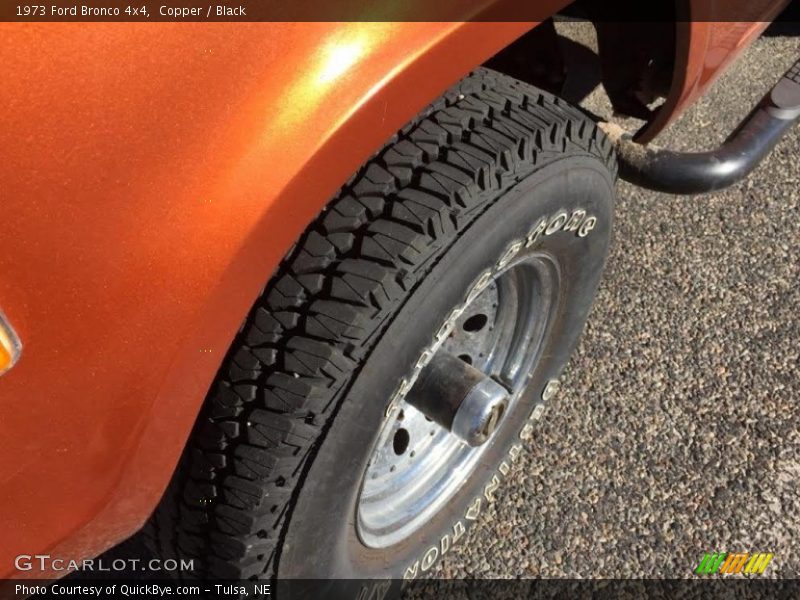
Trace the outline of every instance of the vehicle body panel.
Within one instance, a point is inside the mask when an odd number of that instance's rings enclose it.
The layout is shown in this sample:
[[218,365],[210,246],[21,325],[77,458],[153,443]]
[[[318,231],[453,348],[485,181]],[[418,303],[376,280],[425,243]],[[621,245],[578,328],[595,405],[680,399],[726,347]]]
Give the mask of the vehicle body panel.
[[5,111],[0,135],[4,253],[0,256],[0,300],[24,346],[19,364],[0,379],[0,531],[0,565],[7,574],[16,554],[46,551],[73,559],[91,556],[129,535],[145,521],[166,486],[206,391],[248,309],[290,245],[347,178],[402,125],[445,88],[534,24],[449,23],[255,24],[165,24],[28,25],[3,28],[2,64],[6,74],[0,94]]
[[[0,130],[0,167],[3,251],[0,255],[0,306],[24,344],[20,361],[0,379],[0,531],[0,570],[4,576],[41,576],[42,572],[12,573],[14,556],[44,552],[76,560],[93,556],[133,533],[149,516],[169,480],[202,401],[236,331],[283,255],[345,180],[403,124],[467,72],[536,24],[532,23],[270,23],[111,24],[29,24],[0,26],[3,118]],[[710,58],[695,53],[693,59],[707,78]]]
[[706,91],[733,60],[752,43],[789,2],[788,0],[692,0],[690,4],[690,15],[693,20],[678,23],[676,57],[671,89],[663,105],[654,118],[637,136],[637,141],[647,143],[678,117]]

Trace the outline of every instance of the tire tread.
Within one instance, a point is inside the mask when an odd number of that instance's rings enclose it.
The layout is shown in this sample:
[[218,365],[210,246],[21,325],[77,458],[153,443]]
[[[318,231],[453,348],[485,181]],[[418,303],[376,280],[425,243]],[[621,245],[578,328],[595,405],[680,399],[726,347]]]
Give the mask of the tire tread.
[[143,533],[148,544],[162,557],[195,559],[195,576],[239,579],[273,577],[294,500],[302,487],[303,475],[351,381],[399,305],[430,268],[438,252],[485,209],[492,194],[539,167],[569,151],[594,156],[616,174],[616,160],[610,142],[588,117],[559,99],[526,84],[487,69],[477,69],[404,128],[353,177],[307,229],[285,259],[248,316],[209,393],[173,479]]

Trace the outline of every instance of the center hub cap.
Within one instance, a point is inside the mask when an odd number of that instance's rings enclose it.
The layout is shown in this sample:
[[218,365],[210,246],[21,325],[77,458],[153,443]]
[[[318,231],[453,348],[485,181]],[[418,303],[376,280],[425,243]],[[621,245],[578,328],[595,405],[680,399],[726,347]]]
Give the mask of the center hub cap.
[[444,351],[439,351],[421,372],[413,387],[406,396],[406,401],[422,412],[430,420],[434,421],[471,446],[479,446],[486,442],[496,429],[508,406],[509,392],[504,387],[476,368]]

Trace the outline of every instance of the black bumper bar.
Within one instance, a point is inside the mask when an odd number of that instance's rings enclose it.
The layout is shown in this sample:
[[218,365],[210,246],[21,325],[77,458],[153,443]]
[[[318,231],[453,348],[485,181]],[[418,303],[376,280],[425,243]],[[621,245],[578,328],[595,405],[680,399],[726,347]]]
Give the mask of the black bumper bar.
[[800,59],[756,106],[720,147],[712,151],[697,153],[681,153],[635,143],[628,134],[612,124],[603,123],[603,127],[616,142],[621,178],[639,186],[663,192],[679,194],[695,194],[713,191],[726,187],[747,176],[773,148],[800,116]]

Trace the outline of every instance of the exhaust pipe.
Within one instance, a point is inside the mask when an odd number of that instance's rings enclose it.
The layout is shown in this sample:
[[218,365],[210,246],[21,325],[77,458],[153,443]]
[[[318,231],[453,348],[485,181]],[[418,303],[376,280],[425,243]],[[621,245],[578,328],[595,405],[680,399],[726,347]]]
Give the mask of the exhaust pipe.
[[681,153],[636,143],[628,132],[613,123],[599,123],[601,127],[616,145],[620,168],[620,177],[628,182],[653,190],[676,194],[698,194],[722,189],[746,177],[774,147],[800,116],[800,61],[799,59],[740,124],[721,146],[713,151],[696,153]]

